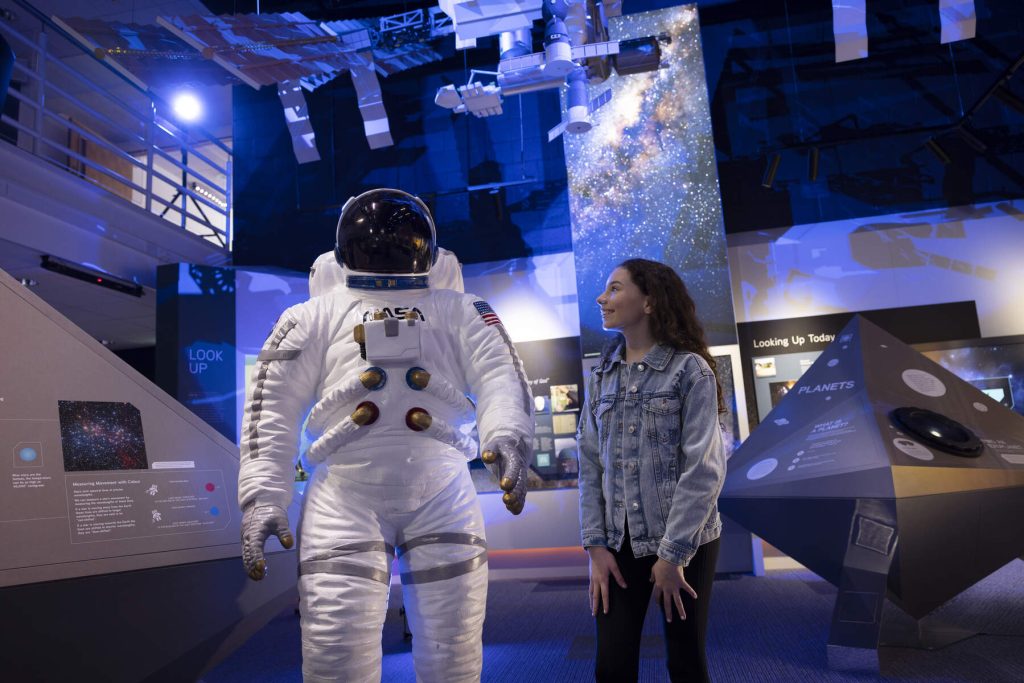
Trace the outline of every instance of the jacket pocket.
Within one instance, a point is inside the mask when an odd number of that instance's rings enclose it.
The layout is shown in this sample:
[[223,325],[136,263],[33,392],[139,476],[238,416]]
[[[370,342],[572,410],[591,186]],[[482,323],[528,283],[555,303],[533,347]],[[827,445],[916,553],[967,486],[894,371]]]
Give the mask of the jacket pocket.
[[602,397],[594,409],[595,421],[601,446],[605,446],[614,428],[614,413],[610,412],[614,405],[614,398],[610,397],[606,398]]
[[656,394],[642,401],[648,437],[660,447],[667,446],[677,451],[680,442],[681,424],[680,412],[682,403],[677,395],[660,395]]
[[643,401],[644,418],[646,437],[653,456],[652,461],[655,488],[663,519],[667,518],[671,507],[675,486],[678,480],[680,464],[681,414],[681,401],[676,394],[655,394]]

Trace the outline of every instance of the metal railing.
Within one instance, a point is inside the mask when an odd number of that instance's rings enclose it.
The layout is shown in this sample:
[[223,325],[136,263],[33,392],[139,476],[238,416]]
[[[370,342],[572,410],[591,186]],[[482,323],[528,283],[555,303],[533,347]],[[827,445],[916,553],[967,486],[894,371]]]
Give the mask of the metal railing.
[[228,145],[200,129],[180,126],[160,114],[170,111],[164,101],[83,48],[62,27],[24,0],[8,0],[17,10],[0,13],[0,31],[16,54],[8,102],[0,119],[0,138],[56,165],[81,178],[229,251],[232,243],[232,151]]

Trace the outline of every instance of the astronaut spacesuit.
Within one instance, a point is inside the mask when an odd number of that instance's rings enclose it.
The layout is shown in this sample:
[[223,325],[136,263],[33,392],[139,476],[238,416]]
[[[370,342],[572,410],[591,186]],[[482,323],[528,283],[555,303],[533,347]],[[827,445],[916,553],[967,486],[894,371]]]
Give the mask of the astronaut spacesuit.
[[427,288],[427,276],[436,259],[435,230],[428,211],[419,199],[397,190],[372,190],[348,201],[339,220],[336,258],[345,268],[346,284],[284,311],[258,357],[243,423],[239,491],[242,520],[243,560],[252,579],[261,579],[267,569],[262,547],[272,533],[288,548],[293,540],[285,511],[292,495],[300,426],[311,405],[306,429],[316,438],[305,457],[318,466],[307,486],[300,531],[299,576],[304,678],[308,681],[378,681],[381,674],[381,632],[388,599],[392,558],[398,555],[417,678],[424,681],[478,681],[482,663],[481,637],[487,588],[486,547],[483,520],[466,462],[478,455],[472,427],[475,419],[488,466],[499,476],[507,509],[518,515],[526,495],[526,464],[533,440],[532,399],[522,365],[499,319],[483,300],[460,292]]

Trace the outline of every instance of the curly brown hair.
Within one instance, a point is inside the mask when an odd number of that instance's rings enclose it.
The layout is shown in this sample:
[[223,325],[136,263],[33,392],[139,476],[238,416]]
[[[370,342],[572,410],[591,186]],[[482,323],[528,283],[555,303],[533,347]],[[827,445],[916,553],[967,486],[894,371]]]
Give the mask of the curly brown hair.
[[696,313],[696,306],[683,281],[671,267],[659,262],[645,259],[634,258],[625,260],[617,266],[627,270],[633,282],[649,300],[652,310],[650,317],[650,332],[656,342],[697,354],[705,360],[714,374],[717,388],[718,413],[726,412],[721,385],[718,376],[716,360],[709,352],[704,329]]

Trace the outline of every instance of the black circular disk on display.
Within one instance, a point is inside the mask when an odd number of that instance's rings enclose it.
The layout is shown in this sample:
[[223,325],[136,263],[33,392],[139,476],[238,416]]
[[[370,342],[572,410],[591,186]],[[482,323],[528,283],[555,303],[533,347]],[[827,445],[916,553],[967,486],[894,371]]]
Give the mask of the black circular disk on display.
[[983,445],[979,438],[967,427],[952,419],[933,411],[915,407],[901,407],[892,411],[889,416],[897,426],[927,444],[950,454],[965,457],[977,457],[983,452]]

